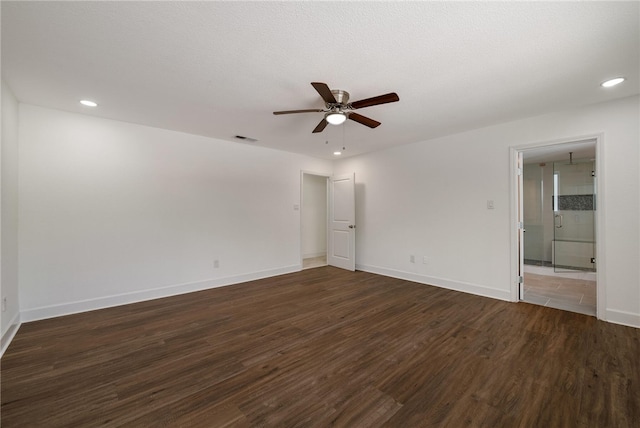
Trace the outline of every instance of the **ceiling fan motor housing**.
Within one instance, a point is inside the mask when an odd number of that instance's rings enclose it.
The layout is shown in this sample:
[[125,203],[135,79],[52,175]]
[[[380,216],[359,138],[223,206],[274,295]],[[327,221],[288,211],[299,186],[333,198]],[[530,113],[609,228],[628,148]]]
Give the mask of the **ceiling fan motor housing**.
[[336,100],[337,104],[342,104],[346,106],[348,104],[349,98],[349,93],[346,91],[341,90],[337,89],[333,89],[335,90],[331,90],[331,92]]

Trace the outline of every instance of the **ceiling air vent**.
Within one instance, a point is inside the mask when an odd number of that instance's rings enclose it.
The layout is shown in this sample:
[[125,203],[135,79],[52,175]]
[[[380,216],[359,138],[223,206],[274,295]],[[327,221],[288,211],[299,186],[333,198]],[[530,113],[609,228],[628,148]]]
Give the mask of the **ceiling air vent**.
[[241,140],[245,141],[246,142],[254,142],[258,141],[257,139],[244,136],[238,135],[236,135],[235,138]]

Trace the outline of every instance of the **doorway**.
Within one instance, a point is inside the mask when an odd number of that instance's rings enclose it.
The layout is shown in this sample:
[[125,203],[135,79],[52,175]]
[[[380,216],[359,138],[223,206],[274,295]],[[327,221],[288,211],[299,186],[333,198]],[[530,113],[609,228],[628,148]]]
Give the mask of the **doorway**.
[[597,137],[578,141],[533,147],[517,150],[518,240],[518,300],[521,301],[594,316],[598,314],[598,275],[596,251],[598,245],[596,196],[598,186]]
[[301,216],[301,261],[302,269],[307,269],[319,267],[327,265],[327,250],[328,235],[327,231],[328,215],[328,183],[329,177],[327,176],[304,172],[302,173]]

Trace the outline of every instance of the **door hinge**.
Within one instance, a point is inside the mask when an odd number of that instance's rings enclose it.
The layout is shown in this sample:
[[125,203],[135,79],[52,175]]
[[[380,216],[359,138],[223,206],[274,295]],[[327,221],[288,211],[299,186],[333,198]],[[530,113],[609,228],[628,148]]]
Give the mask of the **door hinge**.
[[517,228],[520,229],[524,229],[524,225],[523,222],[518,222],[517,224]]
[[520,176],[522,175],[522,168],[518,167],[517,170],[517,175]]
[[523,276],[518,276],[517,278],[517,282],[518,284],[522,284],[524,283],[524,279]]

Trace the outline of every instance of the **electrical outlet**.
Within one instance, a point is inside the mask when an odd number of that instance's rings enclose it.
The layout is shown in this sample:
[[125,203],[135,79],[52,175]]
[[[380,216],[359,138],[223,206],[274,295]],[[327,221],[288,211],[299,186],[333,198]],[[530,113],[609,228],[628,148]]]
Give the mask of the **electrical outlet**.
[[423,264],[428,264],[429,262],[429,260],[427,256],[423,256]]
[[410,263],[415,263],[415,257],[414,255],[410,255],[409,259]]
[[213,264],[214,268],[218,268],[220,267],[219,264],[219,260],[215,259],[217,260],[214,260]]

